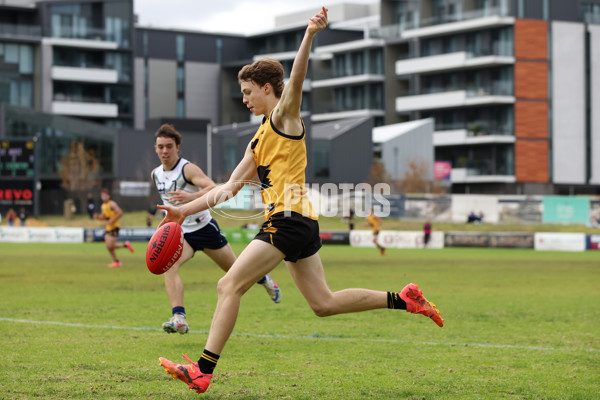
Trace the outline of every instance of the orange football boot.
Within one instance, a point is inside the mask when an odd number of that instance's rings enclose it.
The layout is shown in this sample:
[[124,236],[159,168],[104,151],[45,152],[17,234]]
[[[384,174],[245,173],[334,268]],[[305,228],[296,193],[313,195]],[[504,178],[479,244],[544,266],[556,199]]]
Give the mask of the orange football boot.
[[200,370],[198,363],[192,362],[190,358],[184,353],[183,358],[189,362],[189,365],[174,364],[174,363],[162,357],[159,358],[160,365],[164,367],[167,374],[171,375],[174,379],[178,379],[187,384],[190,388],[190,390],[194,390],[199,394],[205,392],[210,384],[212,374],[203,374]]
[[402,300],[406,301],[407,307],[407,312],[422,314],[431,318],[438,326],[443,327],[444,320],[440,317],[441,313],[433,302],[429,302],[422,294],[422,291],[418,289],[418,285],[414,283],[408,283],[399,294]]

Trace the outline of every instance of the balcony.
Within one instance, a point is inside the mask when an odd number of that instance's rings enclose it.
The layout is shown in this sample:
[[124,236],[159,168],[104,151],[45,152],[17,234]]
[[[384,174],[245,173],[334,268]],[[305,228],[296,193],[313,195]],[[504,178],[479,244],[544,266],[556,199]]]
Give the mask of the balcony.
[[65,38],[59,37],[43,37],[41,43],[54,46],[61,46],[82,48],[97,49],[109,50],[118,48],[118,43],[111,41],[106,41],[101,38],[93,39]]
[[442,71],[446,71],[475,68],[484,67],[489,67],[514,64],[515,58],[511,56],[504,56],[493,54],[479,55],[467,52],[457,52],[445,54],[400,60],[395,63],[395,72],[397,76],[403,75]]
[[338,77],[333,77],[328,79],[312,80],[312,88],[334,87],[354,85],[361,84],[376,83],[385,81],[385,77],[383,75],[363,74],[348,76]]
[[492,171],[486,168],[452,168],[451,173],[451,181],[453,184],[460,183],[489,183],[493,182],[502,183],[512,183],[516,182],[516,178],[514,174],[506,174]]
[[514,104],[515,98],[512,94],[512,83],[508,82],[495,82],[488,87],[482,87],[463,90],[457,90],[443,91],[438,88],[431,89],[429,93],[397,97],[395,107],[396,112],[404,112],[462,107],[469,106],[497,104]]
[[508,134],[503,134],[498,132],[480,135],[474,135],[469,129],[453,129],[455,130],[434,131],[433,142],[435,147],[450,146],[475,145],[488,144],[511,143],[515,143],[515,136]]
[[118,72],[114,69],[92,68],[69,67],[61,66],[53,66],[51,74],[54,80],[83,82],[100,83],[118,83]]
[[338,111],[334,111],[316,114],[314,112],[311,116],[311,122],[320,122],[343,119],[351,118],[374,117],[385,117],[385,110],[365,109],[358,109],[356,110]]
[[41,26],[24,25],[16,24],[0,23],[0,37],[11,38],[20,38],[39,39],[41,36]]
[[313,113],[310,120],[314,122],[319,122],[350,118],[373,117],[383,117],[385,114],[385,110],[374,108],[362,102],[358,102],[350,106],[341,106],[337,105],[332,102],[318,101],[314,104]]
[[78,98],[79,101],[71,101],[64,96],[59,94],[56,94],[52,103],[52,113],[54,114],[85,117],[95,117],[114,118],[118,116],[118,105],[116,104],[104,103],[102,98]]
[[497,8],[487,8],[451,15],[445,15],[441,17],[429,18],[424,18],[413,23],[407,22],[395,25],[391,25],[373,29],[369,31],[369,37],[374,38],[380,38],[390,41],[402,39],[441,35],[478,29],[489,28],[514,25],[515,17],[506,16],[508,13],[506,8]]

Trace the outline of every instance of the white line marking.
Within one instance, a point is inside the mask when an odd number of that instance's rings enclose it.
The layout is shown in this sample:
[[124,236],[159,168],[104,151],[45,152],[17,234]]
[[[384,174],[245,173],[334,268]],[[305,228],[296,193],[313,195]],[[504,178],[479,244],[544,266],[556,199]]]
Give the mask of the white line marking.
[[[580,351],[596,353],[600,353],[600,349],[589,348],[585,349],[561,348],[538,346],[510,345],[502,344],[472,343],[442,342],[420,342],[398,339],[376,339],[354,338],[346,338],[323,336],[317,334],[302,336],[279,335],[271,334],[234,333],[231,336],[278,339],[292,339],[342,341],[355,341],[385,343],[407,343],[425,345],[474,347],[504,349],[530,350],[539,351]],[[20,319],[4,318],[0,317],[0,321],[30,324],[49,325],[80,328],[103,329],[131,330],[140,331],[162,331],[162,329],[150,327],[131,327],[108,325],[97,325],[78,323],[73,323],[54,321],[41,321]],[[208,331],[200,330],[190,330],[189,333],[208,334]]]

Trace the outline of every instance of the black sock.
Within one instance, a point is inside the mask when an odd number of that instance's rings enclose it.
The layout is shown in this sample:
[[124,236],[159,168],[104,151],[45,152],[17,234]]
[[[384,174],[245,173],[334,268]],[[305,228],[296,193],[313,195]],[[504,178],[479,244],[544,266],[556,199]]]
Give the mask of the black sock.
[[201,357],[198,361],[199,367],[202,373],[207,374],[212,374],[220,356],[209,351],[204,349],[203,353]]
[[400,298],[399,293],[391,292],[387,292],[387,296],[388,308],[393,309],[401,309],[406,310],[407,308],[406,302]]
[[178,314],[183,316],[184,318],[186,317],[185,308],[186,307],[181,306],[177,306],[172,308],[172,314],[174,315]]

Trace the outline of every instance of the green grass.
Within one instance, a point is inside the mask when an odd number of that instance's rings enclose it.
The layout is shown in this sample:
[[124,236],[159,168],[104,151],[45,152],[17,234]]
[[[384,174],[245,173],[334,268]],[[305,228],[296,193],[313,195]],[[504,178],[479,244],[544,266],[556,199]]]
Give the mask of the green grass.
[[[596,399],[600,390],[600,290],[600,252],[568,253],[497,249],[390,250],[381,258],[374,249],[326,246],[320,252],[326,266],[327,279],[332,291],[352,286],[395,291],[412,281],[419,283],[426,296],[437,303],[447,324],[441,329],[425,317],[389,309],[323,318],[315,318],[282,264],[272,274],[282,288],[283,301],[274,306],[261,287],[252,288],[244,298],[236,330],[225,349],[209,391],[200,397],[219,399]],[[190,399],[199,397],[180,382],[171,380],[157,364],[159,355],[178,361],[183,351],[195,360],[203,350],[216,298],[216,282],[222,273],[201,253],[181,270],[186,289],[186,306],[192,331],[187,335],[167,335],[158,328],[171,313],[161,277],[148,273],[144,260],[145,243],[135,243],[136,254],[122,253],[123,268],[108,270],[109,255],[101,242],[69,245],[25,244],[0,244],[0,328],[4,336],[0,343],[0,399]]]

